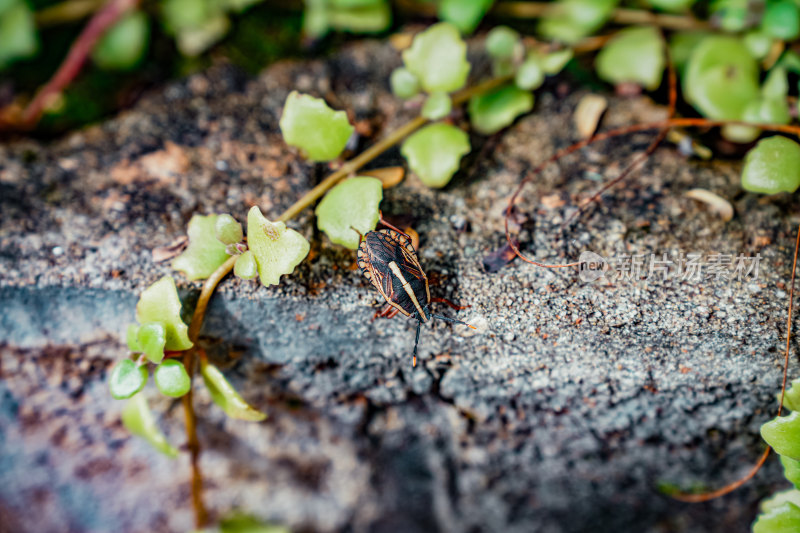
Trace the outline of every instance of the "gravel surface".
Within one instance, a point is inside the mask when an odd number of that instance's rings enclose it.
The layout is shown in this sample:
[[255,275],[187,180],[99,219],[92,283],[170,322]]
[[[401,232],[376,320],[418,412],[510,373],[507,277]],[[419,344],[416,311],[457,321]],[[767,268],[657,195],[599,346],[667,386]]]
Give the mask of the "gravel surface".
[[[422,328],[419,366],[411,368],[414,323],[403,318],[370,320],[380,300],[355,267],[355,253],[331,244],[306,212],[289,224],[312,241],[311,258],[275,288],[228,278],[212,302],[201,341],[247,399],[270,415],[261,424],[227,420],[200,385],[197,399],[207,502],[216,517],[238,508],[300,531],[461,532],[748,531],[761,497],[786,484],[774,457],[753,482],[726,498],[700,505],[681,504],[658,494],[659,482],[715,488],[742,475],[762,452],[758,426],[774,415],[781,372],[788,272],[799,201],[787,195],[765,198],[741,192],[736,162],[698,162],[665,143],[637,174],[564,232],[560,225],[576,203],[618,172],[653,139],[648,131],[591,147],[563,160],[526,187],[520,206],[523,250],[545,261],[570,261],[586,250],[604,255],[682,253],[761,255],[758,276],[744,279],[663,280],[656,277],[583,283],[574,270],[545,270],[517,261],[493,274],[483,269],[484,256],[504,245],[502,215],[506,200],[528,168],[577,140],[571,114],[584,92],[568,80],[556,80],[538,94],[535,112],[494,137],[472,136],[473,152],[446,190],[427,190],[414,175],[384,194],[383,214],[411,224],[420,236],[420,259],[432,282],[431,292],[472,306],[453,315],[479,326],[478,332],[439,321]],[[53,142],[15,141],[0,150],[0,531],[186,531],[192,529],[188,459],[167,460],[127,433],[118,421],[121,403],[110,400],[105,382],[111,365],[127,353],[119,335],[132,320],[137,293],[170,270],[167,262],[155,263],[151,251],[179,240],[191,215],[226,211],[242,220],[252,204],[274,218],[327,173],[327,167],[305,163],[279,138],[278,121],[283,101],[292,88],[326,97],[335,108],[348,109],[357,126],[359,151],[416,113],[387,93],[388,73],[401,61],[390,45],[367,41],[352,45],[326,60],[278,63],[253,80],[224,64],[160,89],[120,116]],[[665,117],[665,110],[643,97],[612,97],[601,127],[605,129]],[[164,431],[176,445],[184,441],[180,405],[157,395],[147,388]],[[699,186],[731,200],[736,216],[728,223],[683,193]],[[175,276],[190,309],[201,285]],[[402,162],[396,148],[378,158],[375,168]]]

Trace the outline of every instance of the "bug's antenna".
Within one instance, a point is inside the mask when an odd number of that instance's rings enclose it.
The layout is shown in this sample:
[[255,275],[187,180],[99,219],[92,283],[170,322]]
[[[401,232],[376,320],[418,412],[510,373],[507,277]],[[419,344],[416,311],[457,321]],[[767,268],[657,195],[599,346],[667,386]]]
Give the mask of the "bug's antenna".
[[363,235],[358,229],[351,225],[350,228],[351,229],[356,232],[359,236],[359,242],[361,242],[362,241],[364,237]]
[[420,330],[422,322],[423,321],[419,320],[416,332],[415,344],[413,354],[412,366],[416,368],[417,356],[417,350],[419,338]]
[[441,315],[431,314],[431,317],[440,319],[445,321],[462,324],[471,328],[475,330],[477,330],[478,329],[474,326],[465,322],[455,319],[447,317]]

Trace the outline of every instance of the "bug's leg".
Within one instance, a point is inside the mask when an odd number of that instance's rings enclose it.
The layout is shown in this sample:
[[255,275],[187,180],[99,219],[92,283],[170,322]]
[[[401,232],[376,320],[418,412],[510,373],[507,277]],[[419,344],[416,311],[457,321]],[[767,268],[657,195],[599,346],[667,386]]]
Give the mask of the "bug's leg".
[[411,239],[411,237],[407,234],[385,220],[382,216],[382,212],[379,211],[379,222],[383,225],[403,235],[409,239]]
[[477,330],[478,329],[474,326],[462,321],[455,319],[447,317],[441,315],[431,314],[431,317],[454,323],[462,324],[471,328],[475,330]]
[[413,352],[412,366],[416,368],[417,358],[417,350],[420,332],[421,324],[422,326],[422,321],[418,319],[418,324],[416,332],[415,340],[415,344]]
[[373,322],[377,318],[386,318],[391,319],[399,313],[399,310],[390,304],[386,304],[383,308],[375,312],[374,316],[372,318]]
[[431,298],[431,303],[443,303],[447,305],[456,310],[462,310],[470,307],[469,305],[463,306],[458,305],[451,301],[444,298]]

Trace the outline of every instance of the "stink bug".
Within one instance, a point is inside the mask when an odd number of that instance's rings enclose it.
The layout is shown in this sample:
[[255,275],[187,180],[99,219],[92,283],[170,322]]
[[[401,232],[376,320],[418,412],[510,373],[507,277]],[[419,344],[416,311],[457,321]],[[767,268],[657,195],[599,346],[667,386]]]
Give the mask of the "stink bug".
[[413,356],[413,366],[416,366],[417,350],[421,324],[432,318],[465,325],[473,329],[475,327],[459,320],[431,313],[429,309],[431,302],[443,302],[456,309],[464,309],[444,299],[438,298],[431,299],[427,277],[422,269],[409,236],[381,219],[381,223],[389,228],[368,232],[362,237],[357,254],[357,262],[364,275],[387,301],[389,307],[380,314],[390,318],[399,312],[407,316],[418,320]]

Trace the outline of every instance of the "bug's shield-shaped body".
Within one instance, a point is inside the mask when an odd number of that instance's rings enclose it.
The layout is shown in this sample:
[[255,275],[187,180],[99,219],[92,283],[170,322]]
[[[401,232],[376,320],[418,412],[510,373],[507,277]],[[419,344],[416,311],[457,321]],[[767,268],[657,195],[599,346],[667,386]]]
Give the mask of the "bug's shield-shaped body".
[[357,255],[358,264],[366,277],[387,301],[391,305],[408,317],[417,315],[421,321],[428,321],[427,308],[430,301],[428,281],[418,260],[416,252],[407,236],[390,229],[368,232],[360,244]]

